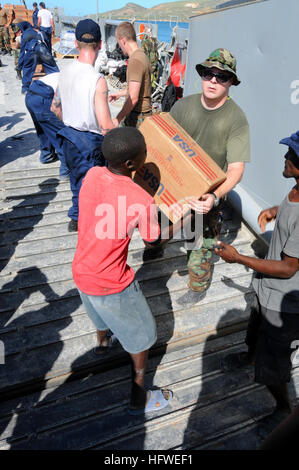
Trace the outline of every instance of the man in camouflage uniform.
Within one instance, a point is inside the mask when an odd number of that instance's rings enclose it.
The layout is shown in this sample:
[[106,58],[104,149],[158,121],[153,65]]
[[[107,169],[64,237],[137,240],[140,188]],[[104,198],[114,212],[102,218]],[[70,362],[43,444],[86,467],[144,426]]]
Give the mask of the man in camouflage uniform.
[[159,60],[158,51],[158,43],[156,39],[151,36],[152,32],[150,27],[146,28],[146,33],[141,42],[141,47],[149,59],[151,67],[151,81],[152,91],[154,91],[156,87],[159,76],[159,69],[158,64]]
[[15,44],[14,53],[14,57],[15,69],[17,73],[17,78],[21,80],[22,78],[21,71],[18,67],[18,61],[20,53],[21,33],[21,31],[18,25],[16,24],[12,24],[11,27],[13,31],[15,36],[14,40]]
[[205,62],[196,65],[196,69],[202,80],[202,93],[188,96],[177,101],[170,112],[173,117],[186,131],[210,156],[226,174],[226,181],[211,192],[203,195],[199,201],[194,198],[191,203],[191,207],[203,216],[203,222],[202,245],[200,249],[194,249],[188,253],[189,289],[201,294],[193,294],[189,293],[181,298],[182,304],[192,298],[196,301],[202,299],[211,281],[211,265],[213,249],[218,239],[221,230],[222,218],[221,210],[225,196],[242,178],[246,162],[250,161],[249,126],[245,114],[241,109],[229,96],[230,85],[239,85],[240,81],[236,73],[236,60],[232,53],[224,48],[213,51]]
[[13,18],[9,18],[9,14],[8,11],[2,8],[1,3],[0,5],[0,48],[2,55],[7,54],[7,53],[11,55],[10,37],[8,28],[11,23],[12,19]]

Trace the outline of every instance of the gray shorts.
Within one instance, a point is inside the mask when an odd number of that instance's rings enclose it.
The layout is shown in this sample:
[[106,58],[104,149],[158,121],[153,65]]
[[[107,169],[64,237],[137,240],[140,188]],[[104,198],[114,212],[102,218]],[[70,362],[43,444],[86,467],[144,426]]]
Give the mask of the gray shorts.
[[128,353],[137,354],[148,349],[155,343],[157,338],[156,325],[154,318],[139,285],[138,281],[134,280],[129,286],[120,293],[103,296],[88,295],[82,292],[78,289],[82,301],[89,317],[97,329],[102,331],[110,329],[118,339],[122,346]]

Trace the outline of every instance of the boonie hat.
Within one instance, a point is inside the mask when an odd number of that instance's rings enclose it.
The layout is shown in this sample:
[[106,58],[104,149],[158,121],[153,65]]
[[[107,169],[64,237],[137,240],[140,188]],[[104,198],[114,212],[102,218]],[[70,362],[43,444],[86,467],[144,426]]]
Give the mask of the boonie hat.
[[299,131],[295,132],[297,133],[294,133],[289,137],[283,139],[278,143],[286,145],[291,148],[295,153],[298,158],[298,164],[299,162]]
[[203,62],[196,65],[196,69],[199,74],[200,75],[203,68],[210,68],[215,67],[221,70],[229,72],[233,75],[234,80],[232,84],[238,86],[241,82],[236,73],[236,59],[234,55],[228,50],[223,48],[218,48],[212,52],[206,61]]
[[[94,42],[96,43],[100,42],[101,38],[101,31],[99,26],[94,20],[90,19],[85,19],[79,21],[76,26],[75,35],[77,40],[81,42],[90,43]],[[82,38],[83,34],[88,34],[92,36],[92,38]]]

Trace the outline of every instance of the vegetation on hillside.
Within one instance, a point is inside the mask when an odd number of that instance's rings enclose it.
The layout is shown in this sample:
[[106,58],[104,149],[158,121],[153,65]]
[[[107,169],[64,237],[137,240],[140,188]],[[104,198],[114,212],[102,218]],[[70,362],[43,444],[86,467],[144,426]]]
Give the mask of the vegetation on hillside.
[[[169,20],[170,16],[177,16],[179,21],[187,21],[191,16],[195,16],[210,10],[214,10],[218,4],[222,3],[226,0],[199,0],[195,2],[191,0],[187,1],[178,1],[161,4],[151,8],[145,8],[134,3],[127,3],[124,8],[109,11],[99,14],[99,17],[114,19],[126,19],[131,20],[134,18],[137,20],[151,20],[149,21],[158,20]],[[94,14],[89,16],[95,16]]]

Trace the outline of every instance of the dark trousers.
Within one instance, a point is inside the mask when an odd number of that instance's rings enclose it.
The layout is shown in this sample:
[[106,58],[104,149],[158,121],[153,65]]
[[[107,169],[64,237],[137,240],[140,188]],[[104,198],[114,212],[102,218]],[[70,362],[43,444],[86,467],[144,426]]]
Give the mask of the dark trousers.
[[40,142],[40,160],[42,163],[46,163],[52,160],[56,150],[61,163],[60,170],[60,176],[67,176],[69,171],[66,165],[65,159],[60,139],[56,137],[58,132],[65,127],[62,121],[60,121],[50,109],[54,93],[53,89],[41,81],[37,80],[32,83],[26,96],[25,103],[34,123]]
[[51,38],[52,32],[52,27],[44,27],[40,26],[39,29],[41,31],[44,33],[44,39],[48,48],[51,54],[52,52]]
[[255,357],[255,382],[269,386],[280,386],[289,382],[291,377],[292,361],[292,354],[299,338],[299,314],[274,311],[261,306],[259,300],[256,296],[251,307],[251,312],[245,341],[248,347],[249,356]]
[[37,45],[33,51],[27,51],[25,54],[23,66],[22,71],[23,71],[22,84],[22,91],[28,91],[30,85],[37,65],[39,64],[43,65],[45,70],[46,74],[54,73],[55,72],[59,72],[59,70],[54,59],[51,54],[44,45],[40,44],[41,45]]
[[62,139],[63,151],[65,156],[66,164],[70,171],[70,185],[72,192],[72,206],[67,213],[69,217],[74,220],[78,220],[79,212],[79,208],[78,204],[79,194],[83,179],[89,169],[95,166],[105,166],[105,161],[101,152],[101,147],[103,139],[102,135],[93,133],[88,131],[79,131],[70,127],[66,127],[58,134]]

